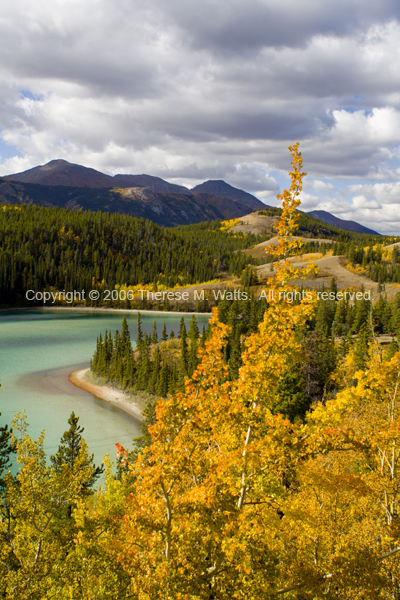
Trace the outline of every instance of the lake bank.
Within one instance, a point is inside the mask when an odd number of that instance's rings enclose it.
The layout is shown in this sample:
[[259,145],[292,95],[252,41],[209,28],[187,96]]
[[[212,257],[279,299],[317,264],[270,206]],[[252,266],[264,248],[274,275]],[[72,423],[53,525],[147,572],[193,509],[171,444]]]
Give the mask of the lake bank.
[[91,368],[85,368],[72,372],[69,376],[69,381],[77,387],[84,390],[100,399],[112,404],[140,421],[144,418],[140,407],[132,401],[132,396],[126,392],[111,387],[106,385],[100,385],[90,382],[86,379],[86,377]]
[[[30,436],[35,439],[45,430],[44,450],[50,456],[57,452],[61,437],[68,427],[68,420],[73,410],[80,419],[79,423],[85,429],[84,438],[97,465],[102,462],[106,454],[115,456],[115,443],[120,443],[129,450],[132,446],[132,439],[141,436],[141,427],[137,412],[122,410],[127,407],[125,402],[117,405],[72,384],[68,376],[73,372],[88,368],[90,359],[96,349],[97,337],[107,329],[112,335],[121,328],[122,318],[126,316],[132,340],[137,338],[137,314],[130,311],[77,309],[69,308],[0,311],[0,363],[1,367],[0,410],[0,425],[10,424],[17,412],[25,411],[28,420]],[[158,314],[152,313],[142,313],[142,332],[152,335],[154,321],[156,321],[159,335],[165,323],[168,338],[172,330],[178,332],[182,316],[188,326],[192,315],[162,312]],[[208,323],[210,316],[196,316],[199,328]],[[137,405],[143,410],[146,401],[139,392]],[[102,381],[93,380],[92,383],[102,385]],[[137,397],[133,394],[134,403]]]

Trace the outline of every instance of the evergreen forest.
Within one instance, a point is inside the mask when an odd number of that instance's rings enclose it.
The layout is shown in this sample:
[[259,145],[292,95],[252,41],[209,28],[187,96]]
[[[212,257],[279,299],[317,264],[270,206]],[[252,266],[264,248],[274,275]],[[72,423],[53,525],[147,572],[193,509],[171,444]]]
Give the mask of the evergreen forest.
[[[27,303],[26,294],[27,290],[61,292],[86,291],[84,303],[90,306],[120,306],[121,302],[110,297],[108,303],[104,299],[103,290],[112,290],[119,286],[151,285],[156,291],[160,285],[169,288],[214,280],[222,271],[239,277],[246,265],[258,262],[237,251],[260,241],[257,237],[233,234],[224,230],[220,222],[211,222],[172,229],[166,229],[148,220],[131,217],[127,215],[85,211],[81,212],[65,209],[23,205],[18,207],[2,206],[0,210],[0,302],[3,307],[34,305],[35,299]],[[94,301],[89,298],[87,292],[93,289],[100,291],[100,299]],[[126,299],[125,306],[130,307],[130,302]],[[36,304],[44,304],[39,299]]]

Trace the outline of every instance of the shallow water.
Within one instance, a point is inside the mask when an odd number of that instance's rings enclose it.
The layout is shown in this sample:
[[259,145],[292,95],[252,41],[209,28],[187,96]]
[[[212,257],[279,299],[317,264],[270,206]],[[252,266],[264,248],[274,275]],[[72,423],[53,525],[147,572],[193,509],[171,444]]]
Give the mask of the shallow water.
[[[78,310],[42,310],[0,311],[0,424],[11,423],[16,412],[26,411],[30,436],[36,438],[45,429],[45,449],[48,454],[56,453],[61,435],[68,429],[67,421],[72,411],[81,418],[79,424],[85,428],[83,436],[95,458],[96,465],[100,463],[107,453],[114,460],[116,442],[130,448],[132,439],[140,434],[140,425],[134,418],[115,407],[76,387],[68,381],[68,376],[72,371],[88,366],[95,349],[97,336],[106,329],[113,331],[121,328],[122,319],[126,314],[132,340],[137,338],[137,313]],[[143,330],[150,333],[156,319],[159,336],[165,321],[168,333],[172,329],[177,334],[181,315],[162,313],[142,314]],[[209,316],[196,316],[199,326],[208,322]],[[185,322],[188,327],[191,316],[185,315]]]

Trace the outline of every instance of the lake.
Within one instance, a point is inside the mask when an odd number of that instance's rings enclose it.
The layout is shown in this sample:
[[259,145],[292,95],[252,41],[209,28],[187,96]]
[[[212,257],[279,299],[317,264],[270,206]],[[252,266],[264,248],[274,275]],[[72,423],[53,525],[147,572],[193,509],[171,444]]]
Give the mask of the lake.
[[[110,404],[76,387],[67,378],[72,371],[88,366],[95,349],[99,332],[120,330],[124,314],[127,318],[132,341],[137,337],[137,313],[68,309],[37,309],[32,310],[13,310],[0,312],[0,425],[10,424],[16,412],[26,411],[30,437],[36,438],[45,429],[45,449],[48,455],[56,452],[62,435],[69,427],[67,421],[72,411],[80,417],[79,424],[85,428],[83,435],[98,465],[107,453],[114,460],[116,441],[130,449],[134,438],[141,434],[140,425],[134,418]],[[143,331],[150,333],[156,320],[159,337],[165,322],[168,333],[173,330],[177,336],[181,317],[185,317],[185,323],[188,328],[191,314],[153,313],[141,313]],[[200,328],[208,323],[209,315],[195,316]]]

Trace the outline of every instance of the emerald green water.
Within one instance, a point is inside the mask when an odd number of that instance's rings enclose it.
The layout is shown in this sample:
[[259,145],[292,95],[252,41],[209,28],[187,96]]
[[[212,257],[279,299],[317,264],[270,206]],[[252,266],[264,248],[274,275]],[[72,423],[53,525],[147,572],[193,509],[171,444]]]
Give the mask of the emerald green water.
[[[132,340],[137,338],[137,313],[78,310],[40,310],[0,311],[0,424],[11,423],[15,413],[25,410],[29,426],[29,435],[35,438],[45,429],[45,450],[50,455],[57,450],[61,435],[68,427],[67,421],[72,411],[80,417],[80,423],[85,429],[83,436],[98,465],[107,453],[114,460],[116,441],[128,448],[132,448],[132,439],[140,434],[140,425],[134,418],[117,408],[76,387],[68,381],[68,376],[72,371],[88,366],[95,349],[97,336],[106,329],[113,331],[121,328],[122,319],[126,314]],[[159,336],[165,321],[168,333],[171,329],[177,334],[181,315],[162,313],[142,314],[143,330],[150,333],[156,319]],[[198,316],[197,320],[200,326],[208,322],[209,316]],[[187,327],[191,317],[185,316],[185,322]]]

